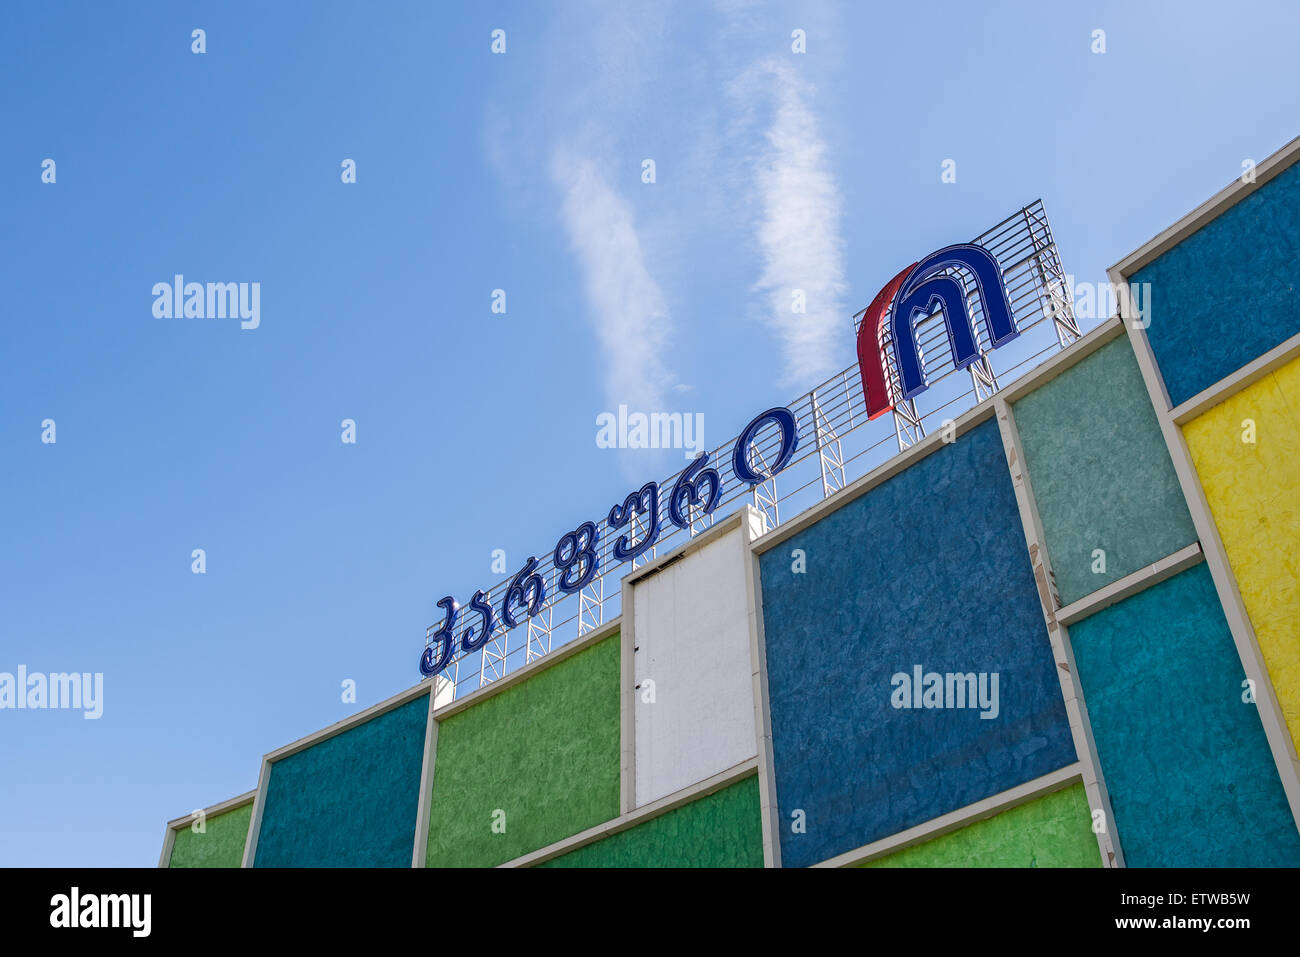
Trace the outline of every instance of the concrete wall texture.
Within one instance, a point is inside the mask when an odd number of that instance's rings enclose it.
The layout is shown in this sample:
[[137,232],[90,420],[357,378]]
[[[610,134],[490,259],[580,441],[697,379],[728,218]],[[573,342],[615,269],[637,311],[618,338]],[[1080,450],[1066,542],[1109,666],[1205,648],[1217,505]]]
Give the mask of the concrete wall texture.
[[1254,704],[1243,701],[1244,673],[1206,565],[1200,564],[1070,626],[1070,637],[1103,771],[1110,791],[1115,827],[1129,867],[1300,866],[1300,840]]
[[[1076,758],[998,426],[991,418],[761,555],[760,567],[782,860],[788,866],[809,865],[929,820],[1070,764]],[[933,673],[981,673],[999,676],[999,711],[988,719],[972,708],[894,708],[892,675],[913,673],[916,666]],[[791,554],[796,547],[806,553],[806,572],[794,571]],[[799,812],[807,818],[802,834],[792,826]]]
[[620,636],[616,634],[438,723],[426,866],[495,866],[618,816],[620,808]]
[[869,868],[984,867],[1101,867],[1102,863],[1092,826],[1092,818],[1082,783],[1076,783],[1068,787],[1045,795],[944,835],[861,865]]
[[1148,338],[1174,406],[1206,389],[1300,331],[1300,165],[1293,165],[1130,277],[1131,283],[1150,283],[1152,300]]
[[1196,532],[1129,341],[1122,335],[1050,382],[1014,403],[1013,409],[1061,600],[1067,604],[1166,556],[1197,540]]
[[253,866],[262,867],[327,867],[334,866],[409,867],[412,856],[429,698],[422,694],[411,701],[272,763]]
[[548,861],[543,867],[763,867],[763,857],[758,780],[756,776],[750,776],[714,793],[652,818],[631,828]]
[[1300,747],[1300,617],[1300,360],[1294,360],[1185,425],[1184,433],[1295,746]]
[[252,809],[252,802],[221,814],[205,818],[205,833],[195,833],[190,826],[176,832],[172,850],[168,863],[169,867],[241,867]]

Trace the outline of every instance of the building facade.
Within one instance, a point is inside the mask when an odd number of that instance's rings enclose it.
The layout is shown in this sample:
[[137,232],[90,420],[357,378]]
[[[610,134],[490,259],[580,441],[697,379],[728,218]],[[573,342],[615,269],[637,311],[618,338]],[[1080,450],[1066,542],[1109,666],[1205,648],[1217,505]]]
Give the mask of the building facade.
[[[1112,268],[1119,313],[1007,383],[980,391],[982,355],[972,371],[973,405],[933,430],[897,431],[898,449],[852,482],[827,480],[828,437],[815,396],[798,418],[807,451],[815,441],[823,479],[820,500],[783,520],[760,494],[626,571],[618,585],[619,611],[536,655],[530,629],[525,663],[463,694],[450,672],[264,757],[256,790],[167,824],[160,866],[1016,866],[1127,867],[1300,866],[1300,291],[1300,139]],[[864,389],[844,379],[848,416],[869,419]],[[1043,296],[1060,290],[1045,272]]]

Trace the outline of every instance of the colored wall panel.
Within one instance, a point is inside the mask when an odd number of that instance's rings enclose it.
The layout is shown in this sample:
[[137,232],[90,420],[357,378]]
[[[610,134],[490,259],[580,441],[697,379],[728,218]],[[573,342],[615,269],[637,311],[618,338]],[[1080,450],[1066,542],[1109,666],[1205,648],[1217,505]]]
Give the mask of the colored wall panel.
[[[1300,360],[1296,360],[1211,409],[1184,427],[1184,433],[1294,743],[1300,749],[1300,618]],[[1254,442],[1245,441],[1247,419],[1254,422]]]
[[241,866],[253,806],[252,802],[218,815],[208,817],[205,822],[205,833],[194,833],[189,826],[176,832],[168,867],[204,867],[213,868]]
[[[1128,338],[1122,336],[1015,403],[1013,410],[1060,597],[1070,603],[1197,540],[1197,536]],[[1096,549],[1104,551],[1104,571],[1095,557]]]
[[1147,334],[1172,401],[1175,406],[1217,382],[1300,331],[1300,173],[1300,165],[1293,165],[1129,278],[1132,283],[1150,283],[1152,306]]
[[763,857],[758,777],[750,777],[621,832],[540,865],[546,867],[763,867]]
[[412,859],[429,698],[424,694],[379,716],[272,763],[264,810],[255,851],[255,867],[409,867]]
[[1207,567],[1203,563],[1076,623],[1070,629],[1070,638],[1115,818],[1114,824],[1127,864],[1135,867],[1300,866],[1300,840],[1254,704],[1242,703],[1243,671]]
[[503,691],[439,722],[426,866],[494,866],[618,816],[620,776],[620,640],[617,633]]
[[[744,541],[742,529],[738,527],[632,586],[635,645],[634,672],[638,692],[634,697],[636,775],[636,806],[640,807],[732,767],[757,754]],[[762,521],[755,513],[741,520]]]
[[[997,424],[990,419],[761,555],[762,596],[782,860],[787,867],[813,864],[988,797],[1076,761],[1068,723]],[[989,720],[970,708],[894,708],[895,673],[911,673],[916,664],[925,672],[969,674],[999,675],[999,712]],[[795,571],[792,550],[805,551],[806,572]],[[791,829],[797,811],[804,812],[805,834]]]
[[1102,863],[1096,837],[1092,831],[1091,814],[1082,782],[1052,793],[939,837],[867,863],[863,867],[894,867],[915,868],[938,867],[1100,867]]

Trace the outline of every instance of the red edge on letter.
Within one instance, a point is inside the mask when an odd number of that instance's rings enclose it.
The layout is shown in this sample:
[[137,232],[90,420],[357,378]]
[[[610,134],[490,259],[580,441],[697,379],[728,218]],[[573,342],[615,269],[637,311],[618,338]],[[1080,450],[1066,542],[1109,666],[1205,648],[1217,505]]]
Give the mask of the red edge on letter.
[[893,408],[893,402],[886,376],[886,359],[881,343],[882,326],[891,302],[908,273],[915,267],[914,263],[899,272],[876,296],[865,312],[858,332],[857,347],[859,365],[869,419],[874,419]]

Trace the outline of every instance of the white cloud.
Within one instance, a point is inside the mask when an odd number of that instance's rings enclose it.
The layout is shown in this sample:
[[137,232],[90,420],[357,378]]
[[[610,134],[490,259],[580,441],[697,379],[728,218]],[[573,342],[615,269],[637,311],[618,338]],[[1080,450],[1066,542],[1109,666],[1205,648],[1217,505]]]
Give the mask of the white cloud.
[[564,194],[560,216],[581,268],[593,328],[600,348],[606,399],[611,409],[624,402],[633,410],[665,410],[664,391],[674,386],[674,379],[660,362],[671,333],[671,320],[662,290],[649,273],[629,203],[611,187],[592,158],[558,150],[552,161],[552,175]]
[[[842,198],[828,161],[827,150],[810,103],[814,91],[795,69],[777,60],[766,60],[744,74],[733,87],[733,94],[751,111],[756,100],[770,102],[771,112],[754,173],[761,210],[755,234],[764,260],[762,274],[755,287],[767,299],[766,320],[779,337],[787,361],[783,383],[806,387],[816,384],[842,368],[843,343],[849,323],[841,301],[846,289],[842,231]],[[807,312],[797,313],[791,308],[795,289],[804,291]]]

